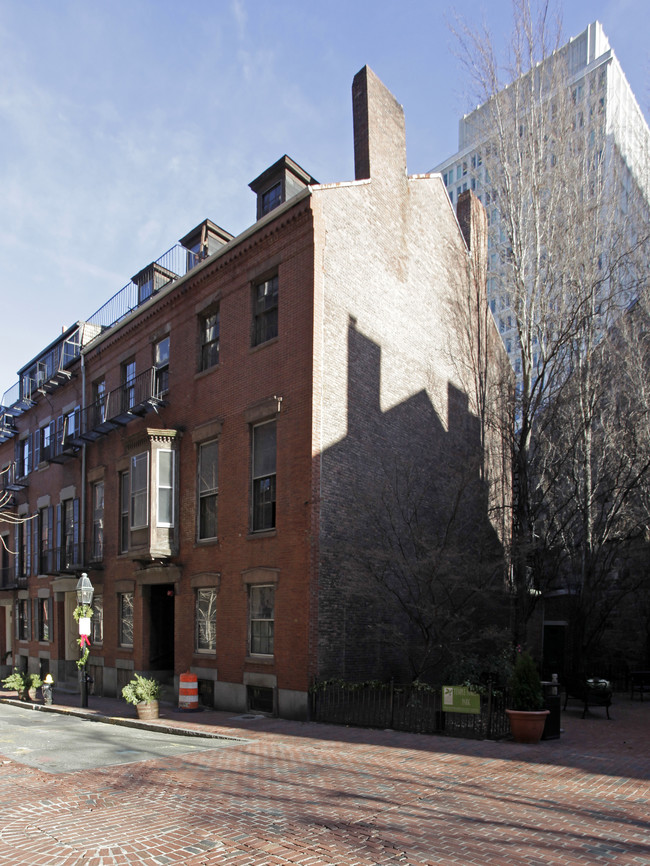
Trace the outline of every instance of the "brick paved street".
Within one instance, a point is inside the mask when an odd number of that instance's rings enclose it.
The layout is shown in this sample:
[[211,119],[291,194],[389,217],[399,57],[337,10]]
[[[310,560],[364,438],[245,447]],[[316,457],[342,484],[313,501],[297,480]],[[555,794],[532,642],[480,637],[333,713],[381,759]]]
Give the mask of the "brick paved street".
[[[216,712],[185,715],[165,707],[159,728],[188,729],[245,737],[248,742],[217,750],[66,774],[51,774],[5,759],[0,764],[0,802],[3,814],[0,864],[114,866],[132,864],[237,864],[243,866],[352,866],[444,864],[650,864],[650,705],[617,695],[610,722],[598,708],[582,721],[577,705],[562,714],[563,738],[531,747],[508,742],[480,742],[265,719],[253,720]],[[90,697],[90,715],[132,716],[123,702]],[[56,696],[72,705],[78,698]]]

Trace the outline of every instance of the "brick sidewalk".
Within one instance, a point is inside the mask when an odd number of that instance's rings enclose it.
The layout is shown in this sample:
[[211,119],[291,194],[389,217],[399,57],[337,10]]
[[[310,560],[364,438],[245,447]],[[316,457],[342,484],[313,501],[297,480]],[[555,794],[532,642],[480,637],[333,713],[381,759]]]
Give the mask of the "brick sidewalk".
[[[3,817],[0,863],[39,866],[96,866],[234,864],[238,866],[366,866],[480,863],[485,864],[650,864],[650,705],[618,695],[608,722],[599,708],[582,720],[577,704],[562,715],[563,737],[533,747],[504,742],[473,741],[270,719],[248,719],[213,710],[189,715],[163,705],[160,727],[229,736],[246,736],[247,743],[225,750],[101,769],[88,776],[81,773],[55,776],[11,762],[0,765],[0,800]],[[90,697],[89,715],[135,719],[132,709],[119,700]],[[77,713],[78,696],[55,695],[55,699]]]

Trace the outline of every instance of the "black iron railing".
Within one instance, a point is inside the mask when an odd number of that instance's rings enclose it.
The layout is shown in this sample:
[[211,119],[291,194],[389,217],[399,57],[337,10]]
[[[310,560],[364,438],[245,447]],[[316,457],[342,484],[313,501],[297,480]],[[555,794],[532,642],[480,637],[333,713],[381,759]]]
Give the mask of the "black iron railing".
[[443,710],[441,688],[432,688],[418,683],[405,685],[391,683],[347,683],[333,681],[316,683],[310,691],[310,717],[314,721],[365,727],[389,728],[396,730],[470,738],[485,738],[496,739],[504,736],[510,731],[505,709],[505,693],[487,686],[481,688],[480,712],[476,714],[454,713]]

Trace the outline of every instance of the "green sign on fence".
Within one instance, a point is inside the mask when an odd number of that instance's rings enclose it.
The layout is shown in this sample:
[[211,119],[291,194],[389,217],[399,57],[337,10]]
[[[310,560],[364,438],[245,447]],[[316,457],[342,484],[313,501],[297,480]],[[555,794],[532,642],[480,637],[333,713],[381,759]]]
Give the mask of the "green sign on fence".
[[442,709],[446,712],[476,714],[480,714],[480,694],[471,691],[465,686],[442,686]]

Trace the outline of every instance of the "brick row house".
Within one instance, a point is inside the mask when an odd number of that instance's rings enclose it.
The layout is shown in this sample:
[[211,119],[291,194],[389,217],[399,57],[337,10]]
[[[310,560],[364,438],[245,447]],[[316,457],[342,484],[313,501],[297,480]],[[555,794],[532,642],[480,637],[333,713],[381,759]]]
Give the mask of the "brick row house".
[[[477,450],[476,420],[454,363],[465,350],[450,324],[449,301],[467,291],[470,231],[485,233],[482,208],[468,193],[462,232],[439,175],[407,176],[403,110],[373,73],[364,67],[353,82],[355,181],[321,185],[286,155],[250,184],[257,198],[257,221],[235,238],[208,219],[139,273],[91,318],[76,323],[19,372],[19,385],[4,399],[0,417],[0,533],[2,545],[0,640],[7,664],[52,674],[59,685],[76,683],[77,629],[73,616],[77,578],[86,571],[95,589],[89,668],[96,693],[117,695],[134,670],[148,672],[172,683],[186,670],[197,674],[202,701],[220,709],[273,711],[287,717],[305,718],[309,684],[320,676],[373,677],[400,666],[374,626],[389,615],[371,602],[359,604],[357,552],[375,544],[378,526],[362,506],[359,493],[371,491],[388,459],[409,461],[431,485],[430,471],[449,481],[451,465]],[[472,499],[474,526],[483,525],[498,558],[504,530],[488,519],[485,492],[477,480]]]

